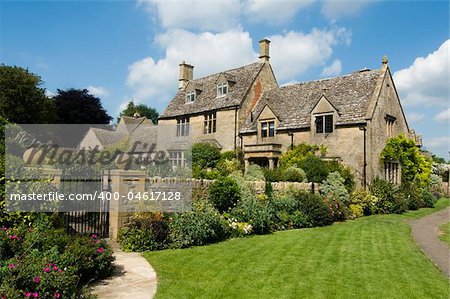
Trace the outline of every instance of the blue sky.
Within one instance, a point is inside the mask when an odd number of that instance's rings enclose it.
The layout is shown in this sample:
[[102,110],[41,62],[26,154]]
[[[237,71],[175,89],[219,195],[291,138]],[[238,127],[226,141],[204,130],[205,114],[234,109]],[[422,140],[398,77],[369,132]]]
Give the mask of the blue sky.
[[183,1],[142,0],[134,1],[0,1],[0,63],[22,66],[41,76],[49,93],[68,88],[87,88],[102,99],[103,105],[114,117],[130,98],[154,107],[161,112],[177,90],[178,63],[184,60],[194,65],[194,78],[253,62],[257,59],[258,40],[267,36],[271,41],[271,63],[280,84],[304,81],[345,74],[364,68],[380,68],[382,56],[386,54],[410,125],[423,135],[426,148],[447,159],[450,148],[449,70],[449,3],[445,1],[407,1],[277,0],[201,0]]

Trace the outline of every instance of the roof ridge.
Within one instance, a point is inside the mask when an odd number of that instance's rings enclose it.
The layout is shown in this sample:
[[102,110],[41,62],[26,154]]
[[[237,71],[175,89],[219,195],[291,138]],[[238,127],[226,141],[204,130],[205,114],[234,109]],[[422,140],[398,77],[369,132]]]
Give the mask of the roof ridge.
[[188,81],[190,82],[188,83],[193,82],[200,80],[201,80],[219,75],[223,73],[227,73],[233,71],[234,71],[248,67],[253,65],[260,64],[262,67],[263,63],[258,61],[256,62],[255,62],[242,66],[217,72],[209,75],[198,78],[196,78]]

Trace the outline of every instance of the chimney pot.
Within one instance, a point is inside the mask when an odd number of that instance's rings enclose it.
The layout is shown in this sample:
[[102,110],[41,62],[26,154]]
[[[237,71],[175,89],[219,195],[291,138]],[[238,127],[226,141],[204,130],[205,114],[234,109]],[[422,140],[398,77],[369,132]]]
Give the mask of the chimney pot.
[[190,80],[193,80],[193,70],[194,66],[187,64],[184,60],[183,62],[179,64],[179,89],[181,89],[185,88]]
[[269,52],[269,48],[270,40],[266,39],[263,39],[259,41],[260,55],[259,57],[261,62],[269,62],[269,57],[270,59]]

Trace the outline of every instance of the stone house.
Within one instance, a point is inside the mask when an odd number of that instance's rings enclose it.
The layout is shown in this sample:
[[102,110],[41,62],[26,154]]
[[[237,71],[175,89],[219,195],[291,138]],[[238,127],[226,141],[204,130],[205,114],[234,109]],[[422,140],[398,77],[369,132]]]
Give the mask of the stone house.
[[415,138],[415,134],[408,126],[386,57],[383,58],[381,68],[377,70],[360,70],[348,75],[279,87],[269,62],[269,41],[263,38],[260,42],[260,61],[240,68],[225,71],[197,79],[193,79],[193,66],[184,63],[180,63],[179,90],[160,117],[159,125],[172,125],[174,129],[168,134],[173,136],[172,150],[178,161],[183,161],[184,151],[189,147],[182,141],[176,142],[189,135],[192,142],[212,142],[225,151],[239,148],[243,150],[246,164],[255,163],[271,168],[276,167],[281,154],[292,146],[301,143],[325,145],[328,153],[322,158],[338,160],[353,168],[359,182],[365,184],[377,176],[384,177],[394,182],[400,181],[400,165],[394,161],[380,166],[379,156],[388,138],[401,134]]

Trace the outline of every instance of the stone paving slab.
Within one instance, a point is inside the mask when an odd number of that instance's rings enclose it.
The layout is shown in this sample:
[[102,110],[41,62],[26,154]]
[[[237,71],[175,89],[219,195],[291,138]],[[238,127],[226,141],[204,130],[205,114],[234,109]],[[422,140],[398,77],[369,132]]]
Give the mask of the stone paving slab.
[[91,286],[92,293],[97,295],[98,299],[107,299],[105,298],[118,299],[149,299],[154,297],[157,287],[157,278],[156,273],[145,258],[140,253],[126,253],[121,251],[117,243],[110,242],[113,249],[116,259],[114,263],[115,269],[113,276],[105,280],[96,283]]
[[412,233],[414,238],[423,251],[432,261],[435,265],[443,271],[446,275],[450,277],[450,248],[443,242],[439,238],[439,226],[450,221],[450,208],[446,209],[416,220],[411,221],[410,224],[412,228]]

